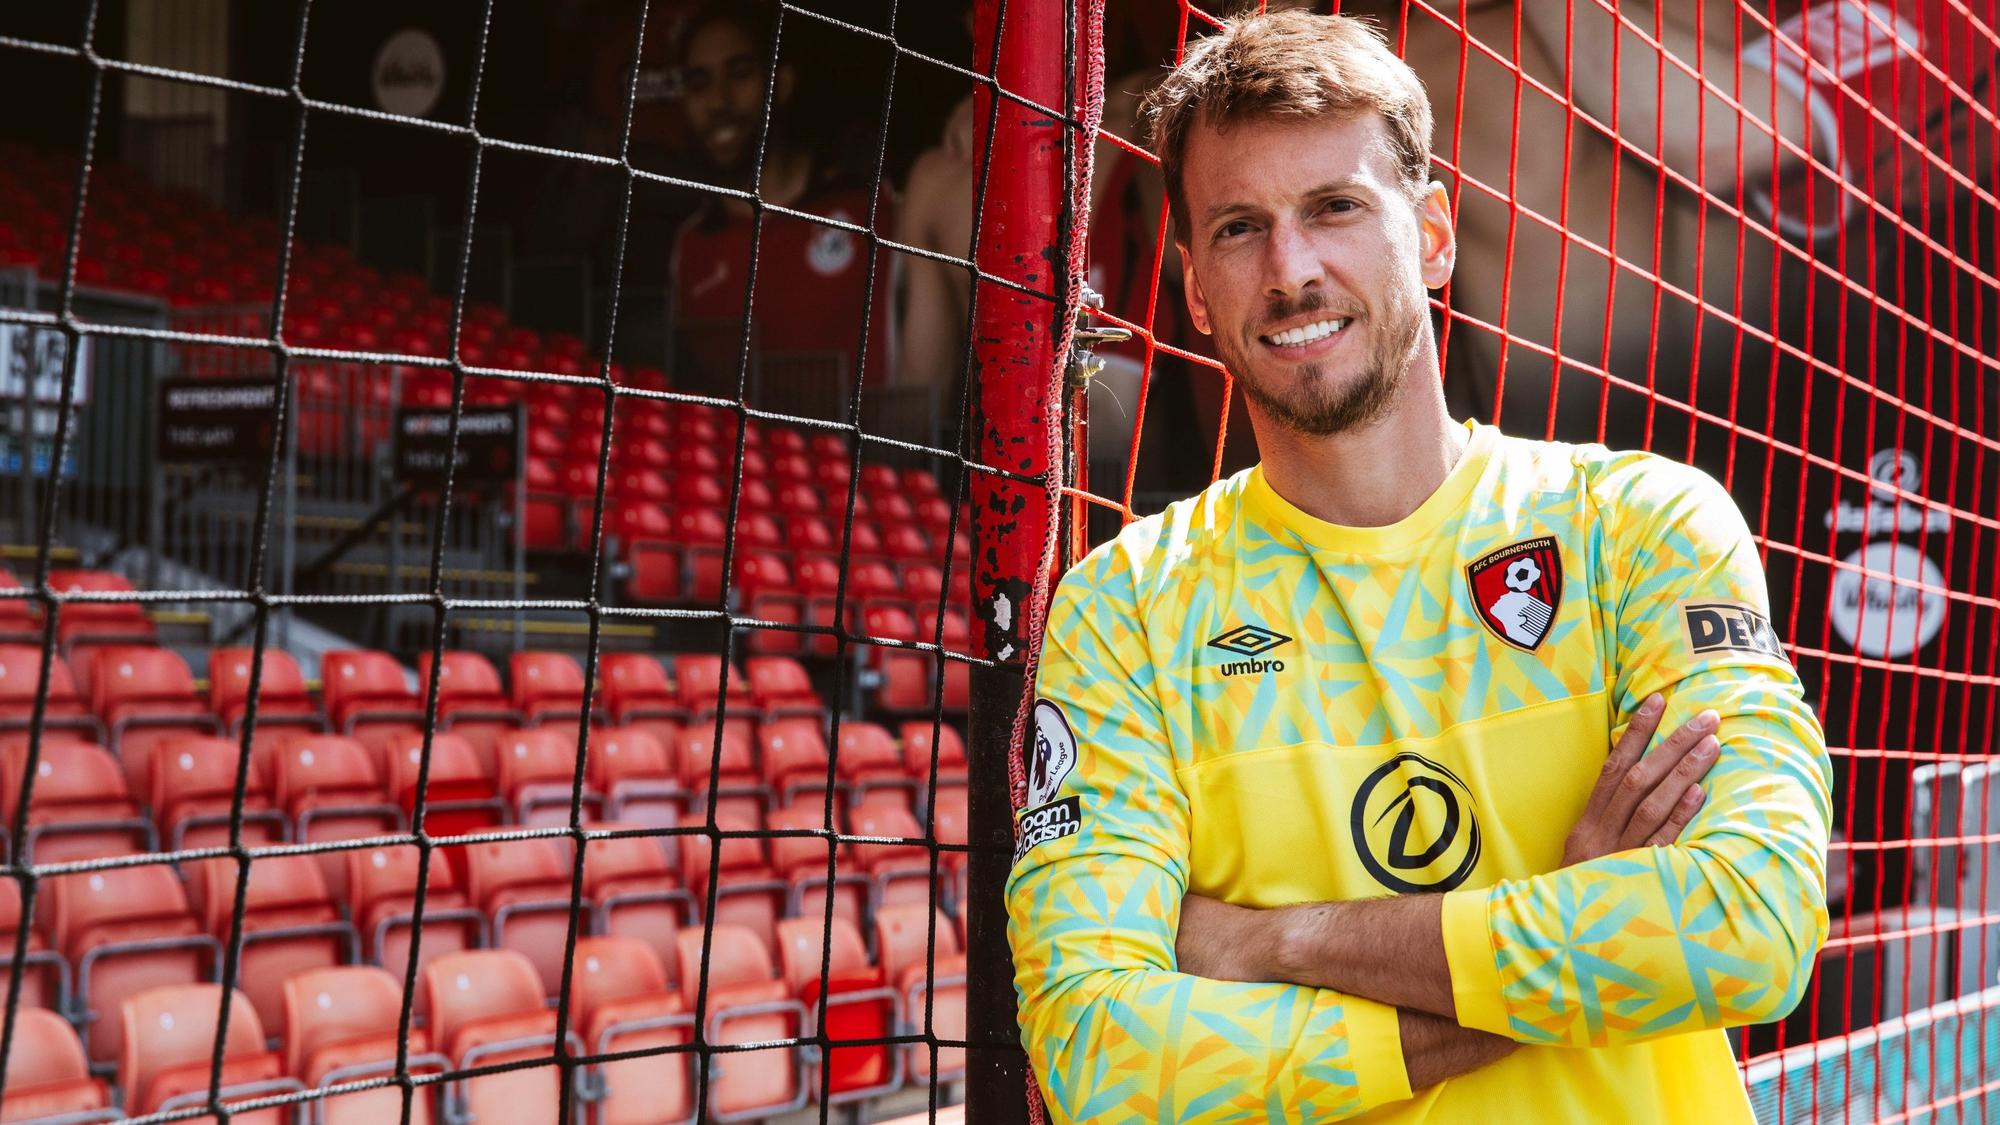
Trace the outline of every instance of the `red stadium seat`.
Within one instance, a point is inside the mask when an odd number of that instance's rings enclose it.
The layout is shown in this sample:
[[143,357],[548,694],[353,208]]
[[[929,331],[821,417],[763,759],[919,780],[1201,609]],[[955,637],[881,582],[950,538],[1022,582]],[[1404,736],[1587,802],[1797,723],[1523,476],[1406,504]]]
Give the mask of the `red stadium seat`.
[[826,705],[819,695],[803,665],[793,658],[779,656],[757,656],[745,660],[745,670],[749,679],[752,702],[766,721],[790,715],[824,716],[827,712]]
[[[261,747],[295,731],[320,732],[326,725],[308,692],[296,661],[282,649],[266,648],[259,676],[255,736]],[[248,709],[252,663],[258,658],[253,647],[212,649],[208,661],[210,705],[227,734],[239,732]]]
[[[282,1027],[282,983],[294,973],[357,961],[358,945],[354,929],[342,916],[322,877],[317,859],[307,855],[260,856],[250,862],[249,885],[244,891],[237,984],[269,1027]],[[191,865],[189,887],[205,929],[220,941],[230,940],[240,867],[234,857],[204,859]]]
[[925,720],[904,722],[900,728],[904,751],[904,767],[910,776],[927,782],[934,764],[941,786],[948,778],[962,785],[968,768],[963,740],[955,726]]
[[[921,1034],[948,1041],[966,1039],[966,963],[950,921],[941,913],[923,905],[883,907],[876,916],[877,956],[886,978],[901,996],[905,1034]],[[923,1043],[908,1046],[909,1073],[913,1082],[951,1081],[963,1075],[965,1064],[963,1047],[939,1047],[934,1072],[930,1048]],[[934,952],[930,927],[935,924]]]
[[[435,835],[459,834],[495,827],[504,822],[507,806],[497,794],[495,766],[489,754],[480,754],[466,739],[454,733],[438,733],[430,739],[429,768],[424,776],[425,831]],[[377,766],[387,789],[408,823],[415,824],[419,777],[424,765],[424,738],[421,732],[393,732],[371,736],[363,742],[373,750]]]
[[[519,731],[501,736],[495,747],[498,789],[513,811],[514,823],[526,826],[567,825],[575,776],[578,770],[578,731],[557,726]],[[601,812],[603,795],[586,787],[580,796],[587,818]]]
[[918,793],[925,783],[911,777],[903,768],[903,757],[888,730],[878,724],[857,720],[848,720],[839,723],[837,758],[839,776],[848,786],[850,804],[872,803],[893,796],[911,810],[915,810]]
[[830,758],[823,721],[817,716],[794,715],[787,718],[768,720],[759,727],[758,739],[763,781],[774,804],[789,804],[801,794],[824,794],[830,784],[839,785],[831,776]]
[[[697,906],[668,857],[681,847],[680,837],[625,836],[590,840],[586,847],[583,891],[595,909],[594,929],[597,933],[641,939],[662,958],[672,958],[678,933],[694,918]],[[605,823],[591,825],[593,830],[630,830],[639,826]],[[705,847],[706,841],[694,836],[689,843]]]
[[322,655],[322,694],[328,718],[336,732],[355,735],[379,729],[420,730],[424,721],[424,697],[409,687],[402,667],[387,654],[369,650],[335,650]]
[[[338,735],[319,735],[296,739],[269,757],[275,802],[292,825],[292,839],[300,843],[368,837],[396,832],[401,828],[401,811],[391,799],[371,754],[358,742]],[[335,850],[317,856],[328,886],[336,898],[345,898],[346,857]]]
[[[151,820],[146,819],[127,787],[124,772],[105,749],[52,731],[43,736],[29,806],[25,861],[49,863],[155,851],[157,845]],[[27,734],[13,734],[0,741],[0,813],[10,825],[14,822],[27,763]]]
[[730,534],[724,512],[719,503],[714,507],[677,507],[672,516],[674,541],[681,544],[686,567],[686,577],[682,597],[696,602],[717,603],[722,597],[723,555]]
[[[688,715],[664,667],[656,657],[643,653],[604,653],[598,659],[604,706],[615,723],[630,725],[659,720],[671,721],[676,730]],[[656,737],[666,737],[656,732]]]
[[[32,926],[28,926],[26,956],[23,962],[20,1002],[23,1008],[50,1009],[61,1012],[69,1010],[69,967],[60,954],[47,947],[42,934]],[[11,973],[13,956],[24,925],[20,883],[11,880],[0,880],[0,974]]]
[[[0,643],[15,643],[39,646],[42,632],[40,606],[29,593],[15,595],[0,594]],[[26,583],[10,569],[0,563],[0,590],[28,590]]]
[[[41,648],[37,645],[0,644],[0,730],[20,730],[28,727],[33,716],[42,669]],[[58,656],[51,663],[45,696],[43,721],[45,729],[72,731],[95,741],[101,733],[100,725],[78,691],[69,666]]]
[[[585,714],[586,684],[582,668],[574,657],[561,653],[516,652],[509,658],[513,705],[528,723],[540,723],[555,719],[568,719],[572,728]],[[601,701],[593,701],[594,720],[601,719],[603,708]]]
[[506,950],[474,950],[439,957],[424,970],[423,986],[428,997],[433,1044],[457,1070],[544,1059],[548,1065],[526,1067],[449,1083],[446,1089],[446,1119],[479,1121],[482,1125],[533,1125],[571,1117],[561,1103],[572,1096],[553,1060],[557,1030],[555,1010],[544,1006],[544,990],[533,965],[519,954]]
[[[788,1039],[799,1034],[805,1023],[805,1010],[774,971],[768,945],[760,937],[735,926],[717,923],[706,949],[706,1043],[725,1044]],[[710,1060],[709,1114],[716,1122],[775,1116],[802,1108],[808,1097],[800,1049],[785,1047],[746,1052],[731,1052],[724,1058]],[[679,937],[680,980],[684,1003],[693,1008],[703,976],[704,933],[692,929]]]
[[[150,784],[150,807],[168,850],[227,845],[239,770],[241,743],[230,739],[184,736],[155,745],[145,772]],[[245,784],[241,817],[243,841],[247,844],[282,842],[289,835],[286,819],[272,802],[271,792],[254,759],[248,764],[252,774]]]
[[[928,905],[937,901],[927,848],[917,844],[855,843],[856,866],[871,880],[871,897],[877,907],[910,903]],[[848,819],[852,835],[904,839],[923,839],[926,834],[906,807],[891,800],[878,799],[864,802],[849,810]]]
[[829,1045],[819,1065],[824,1080],[808,1082],[815,1094],[824,1091],[826,1104],[842,1104],[891,1093],[902,1085],[902,1053],[894,1046],[880,1042],[897,1034],[899,1007],[897,992],[887,987],[881,970],[870,963],[865,944],[855,923],[835,917],[829,931],[819,916],[782,920],[778,935],[779,961],[787,988],[808,1008],[808,1027],[820,1026],[831,1045],[854,1040],[875,1041],[855,1046]]
[[[403,995],[402,981],[379,967],[358,965],[311,970],[289,978],[284,985],[284,1037],[287,1072],[311,1089],[393,1075],[399,1048],[398,1034]],[[394,1086],[328,1097],[316,1101],[315,1120],[327,1125],[365,1125],[402,1119],[403,1094]],[[449,1066],[441,1056],[430,1054],[427,1031],[413,1027],[410,1032],[409,1069],[413,1074],[435,1073]],[[418,1087],[413,1094],[411,1125],[427,1125],[436,1119],[434,1087]]]
[[[664,962],[668,960],[637,939],[613,936],[578,939],[569,997],[571,1027],[592,1054],[602,1055],[668,1048],[691,1043],[694,1022],[679,993],[670,990]],[[692,1051],[609,1062],[592,1068],[599,1096],[596,1120],[603,1125],[675,1125],[693,1120],[696,1108],[693,1067],[697,1056]]]
[[[122,1002],[118,1018],[124,1029],[119,1081],[127,1111],[142,1115],[207,1104],[224,992],[219,984],[187,984],[150,989]],[[226,1103],[298,1091],[304,1086],[284,1074],[281,1056],[266,1050],[263,1026],[256,1011],[240,992],[232,992],[217,1096]],[[290,1110],[276,1107],[233,1113],[229,1120],[250,1125],[277,1125],[288,1120]],[[208,1116],[183,1120],[212,1121]]]
[[764,831],[764,819],[732,810],[719,810],[714,821],[719,837],[702,834],[684,835],[679,840],[683,882],[698,903],[709,903],[711,873],[715,884],[713,904],[708,920],[716,926],[728,924],[755,935],[768,948],[774,940],[776,919],[783,914],[790,891],[771,866],[763,838],[748,834]]
[[[524,954],[540,975],[546,996],[559,994],[568,932],[572,889],[572,870],[567,843],[545,838],[477,842],[450,849],[460,860],[469,896],[490,917],[492,946]],[[587,932],[593,904],[587,898],[580,900],[580,932]]]
[[706,808],[712,796],[718,811],[735,811],[754,818],[768,803],[769,794],[758,773],[753,739],[748,724],[716,723],[711,720],[682,731],[678,757],[682,785],[693,808]]
[[[920,635],[927,642],[939,644],[945,652],[969,656],[972,642],[970,626],[964,614],[957,609],[946,609],[942,615],[942,626],[940,630],[940,616],[934,608],[919,610],[918,623]],[[963,715],[969,709],[969,694],[970,664],[964,661],[940,658],[943,662],[944,678],[942,689],[941,708],[945,713]]]
[[630,600],[643,604],[666,604],[678,602],[686,597],[686,559],[679,543],[671,513],[649,505],[627,505],[615,509],[607,518],[606,534],[618,536],[630,573],[625,585],[625,594]]
[[94,705],[108,732],[110,747],[124,765],[134,793],[150,792],[149,774],[153,748],[164,743],[218,732],[218,723],[199,698],[188,666],[177,654],[162,648],[124,645],[103,645],[90,650],[85,657],[95,667],[91,680]]
[[678,694],[691,719],[698,720],[721,713],[727,718],[755,720],[758,716],[747,676],[733,665],[725,668],[722,656],[703,653],[677,655],[674,664]]
[[832,631],[839,629],[851,632],[855,622],[852,607],[856,605],[852,591],[848,591],[847,613],[838,612],[844,579],[843,570],[836,558],[816,555],[803,555],[796,558],[795,573],[803,606],[804,623],[827,631],[809,635],[804,642],[806,653],[817,656],[832,656],[838,651],[838,641]]
[[[776,552],[744,550],[736,558],[736,586],[741,596],[744,615],[762,622],[792,625],[803,624],[803,603],[797,592],[786,557]],[[803,649],[805,636],[797,631],[770,627],[754,628],[747,637],[747,649],[759,653],[795,653]]]
[[816,799],[774,809],[766,820],[771,830],[798,834],[773,836],[769,841],[772,867],[788,888],[788,916],[817,920],[824,916],[828,887],[833,888],[835,917],[858,927],[865,921],[870,891],[869,878],[856,866],[853,844],[837,843],[833,876],[828,877],[828,833],[832,831],[826,819],[824,803]]
[[[876,644],[868,650],[867,663],[875,682],[874,703],[880,710],[893,713],[926,712],[932,710],[936,655],[912,648]],[[872,638],[923,643],[934,639],[922,633],[915,619],[902,609],[878,604],[866,610],[863,616],[863,631]]]
[[[204,931],[190,910],[180,880],[168,866],[151,864],[52,877],[41,890],[49,912],[51,941],[75,969],[76,1001],[82,1010],[104,1013],[116,1012],[127,999],[153,987],[202,981],[221,962],[218,942]],[[86,1029],[86,1047],[95,1062],[110,1062],[123,1050],[124,1026],[117,1018],[99,1018]]]
[[[437,669],[438,726],[466,738],[477,750],[487,751],[501,734],[520,726],[522,717],[503,691],[498,673],[489,660],[478,653],[460,650],[446,650]],[[429,681],[432,673],[431,653],[419,654],[417,670],[420,682]]]
[[[682,783],[682,774],[667,746],[649,728],[610,728],[594,732],[587,762],[589,786],[604,796],[604,814],[607,818],[652,827],[673,827],[688,807],[689,795]],[[679,727],[674,727],[675,746],[679,745]]]
[[[72,654],[81,647],[106,644],[155,644],[158,630],[139,602],[127,600],[73,600],[62,603],[58,620],[58,641],[66,654]],[[47,578],[51,591],[60,594],[108,595],[132,595],[136,591],[127,579],[113,572],[97,570],[51,570]]]
[[4,1083],[4,1108],[0,1108],[0,1121],[21,1122],[58,1119],[64,1121],[115,1120],[119,1115],[112,1107],[111,1093],[105,1082],[90,1075],[89,1064],[75,1029],[67,1020],[50,1010],[23,1006],[16,1016],[12,1045],[7,1060]]
[[[416,893],[419,882],[420,853],[416,845],[394,845],[346,852],[349,914],[362,939],[365,959],[386,969],[397,981],[406,978],[412,931],[418,924]],[[425,892],[421,918],[420,971],[442,955],[486,945],[486,919],[465,896],[443,852],[434,852],[424,875]],[[427,1011],[421,989],[416,996],[420,1015]]]

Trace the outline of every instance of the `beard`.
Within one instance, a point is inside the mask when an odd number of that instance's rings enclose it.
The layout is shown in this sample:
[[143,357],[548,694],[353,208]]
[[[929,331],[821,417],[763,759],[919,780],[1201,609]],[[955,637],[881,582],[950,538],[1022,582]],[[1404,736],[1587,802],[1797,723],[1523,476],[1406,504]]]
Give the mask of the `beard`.
[[[1246,396],[1276,423],[1307,437],[1328,437],[1366,426],[1387,412],[1400,386],[1409,355],[1425,319],[1420,315],[1409,315],[1385,325],[1387,332],[1378,340],[1358,372],[1337,383],[1323,363],[1310,363],[1297,368],[1291,387],[1273,386],[1274,381],[1252,375],[1255,338],[1246,343],[1224,333],[1215,337],[1222,359],[1243,385]],[[1315,290],[1297,302],[1277,301],[1268,306],[1260,324],[1321,310],[1328,303]],[[1342,332],[1354,330],[1361,323],[1357,317]]]

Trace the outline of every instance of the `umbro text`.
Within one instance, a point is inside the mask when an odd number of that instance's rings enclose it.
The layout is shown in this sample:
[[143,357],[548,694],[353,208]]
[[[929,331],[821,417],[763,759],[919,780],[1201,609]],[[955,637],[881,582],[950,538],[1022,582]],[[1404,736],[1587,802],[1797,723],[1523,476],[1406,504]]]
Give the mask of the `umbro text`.
[[1225,676],[1284,671],[1285,666],[1283,660],[1267,660],[1251,659],[1242,661],[1231,662],[1220,665],[1220,673]]

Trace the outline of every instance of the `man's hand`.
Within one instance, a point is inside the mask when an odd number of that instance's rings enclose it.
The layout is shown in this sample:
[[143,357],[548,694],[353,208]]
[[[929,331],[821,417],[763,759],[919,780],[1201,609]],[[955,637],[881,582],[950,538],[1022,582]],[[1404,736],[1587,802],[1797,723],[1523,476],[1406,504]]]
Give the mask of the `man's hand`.
[[1671,734],[1649,754],[1645,751],[1657,728],[1666,703],[1658,693],[1646,699],[1605,762],[1581,819],[1567,837],[1562,862],[1565,867],[1625,850],[1672,844],[1702,805],[1706,795],[1698,783],[1717,759],[1719,744],[1713,733],[1720,719],[1714,710],[1701,712]]

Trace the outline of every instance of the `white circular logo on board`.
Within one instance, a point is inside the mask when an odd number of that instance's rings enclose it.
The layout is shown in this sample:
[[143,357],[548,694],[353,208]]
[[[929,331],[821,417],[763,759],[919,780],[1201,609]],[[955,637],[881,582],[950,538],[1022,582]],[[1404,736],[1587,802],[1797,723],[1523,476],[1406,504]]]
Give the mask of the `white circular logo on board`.
[[1077,742],[1065,716],[1054,703],[1038,699],[1033,710],[1034,732],[1028,768],[1028,784],[1027,807],[1032,808],[1048,803],[1075,766],[1078,755]]
[[385,41],[375,57],[371,75],[372,92],[378,106],[389,113],[423,118],[436,106],[444,90],[446,70],[444,55],[436,39],[423,29],[408,28],[397,32]]
[[1909,544],[1877,541],[1848,554],[1844,563],[1873,572],[1865,575],[1854,569],[1843,569],[1836,574],[1830,594],[1829,611],[1833,625],[1844,641],[1862,655],[1878,658],[1899,658],[1908,656],[1935,638],[1942,626],[1946,610],[1945,578],[1939,567],[1919,549]]
[[[829,276],[841,273],[851,265],[856,255],[857,237],[845,229],[823,228],[810,239],[807,250],[807,260],[810,267],[819,274]],[[852,222],[856,220],[837,208],[826,217],[837,221]]]

